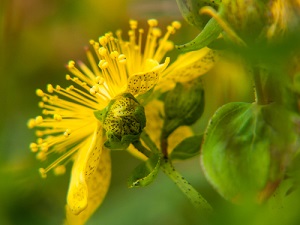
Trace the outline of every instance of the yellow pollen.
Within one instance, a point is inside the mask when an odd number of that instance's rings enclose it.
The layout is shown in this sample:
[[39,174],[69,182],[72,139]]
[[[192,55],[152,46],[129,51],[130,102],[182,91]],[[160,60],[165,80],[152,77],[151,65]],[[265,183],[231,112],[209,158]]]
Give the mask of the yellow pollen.
[[90,89],[90,93],[91,95],[95,95],[96,93],[95,89],[93,87],[91,88]]
[[105,56],[107,53],[107,52],[106,48],[102,47],[101,48],[100,47],[98,51],[101,56]]
[[45,102],[39,102],[38,105],[40,108],[43,108],[45,104],[43,103]]
[[148,24],[150,27],[154,27],[158,25],[158,21],[155,19],[150,19],[148,20]]
[[131,30],[132,29],[136,29],[138,24],[139,23],[135,20],[130,20],[129,22]]
[[41,131],[39,130],[38,130],[36,132],[36,136],[41,137],[45,134]]
[[57,90],[55,91],[60,91],[61,89],[60,85],[56,85],[55,89]]
[[75,62],[72,60],[71,59],[68,63],[67,67],[70,69],[75,67]]
[[48,99],[45,95],[42,99],[43,102],[48,102]]
[[119,63],[124,64],[126,63],[126,56],[124,54],[120,54],[118,57],[118,59]]
[[152,34],[156,37],[160,37],[162,33],[161,31],[162,30],[158,28],[154,28],[152,32]]
[[114,51],[110,53],[110,57],[113,59],[116,59],[119,55],[120,54],[116,51]]
[[45,152],[41,151],[38,153],[37,152],[36,158],[41,161],[45,161],[47,157]]
[[57,175],[61,175],[65,174],[66,170],[66,167],[63,165],[59,165],[55,167],[54,170],[54,174]]
[[47,85],[47,90],[49,93],[53,93],[54,89],[52,85],[50,84]]
[[35,119],[29,119],[29,121],[27,123],[28,128],[34,128],[36,124],[36,123]]
[[37,116],[35,120],[35,123],[38,125],[42,123],[43,121],[43,117],[41,116]]
[[105,60],[100,60],[99,65],[100,68],[104,70],[104,69],[108,68],[109,65],[107,61]]
[[173,21],[172,24],[173,27],[178,30],[179,29],[181,28],[181,23],[178,21]]
[[48,110],[44,109],[42,112],[42,114],[47,115],[49,114]]
[[61,115],[57,114],[54,114],[53,118],[54,116],[54,120],[59,121],[63,120],[62,119]]
[[69,137],[70,133],[72,132],[70,131],[72,130],[68,129],[64,132],[64,136],[67,137]]
[[47,176],[46,172],[44,168],[39,168],[39,172],[42,178],[46,178]]
[[107,46],[105,45],[109,42],[108,41],[107,37],[103,36],[99,38],[99,43],[103,46]]
[[39,144],[39,145],[43,143],[43,139],[42,138],[38,138],[37,140],[37,144]]
[[71,77],[68,73],[66,76],[66,80],[71,80]]
[[38,150],[38,145],[35,143],[31,143],[30,146],[29,146],[32,152],[37,152]]
[[97,82],[95,83],[102,84],[104,83],[104,79],[102,77],[98,76],[97,76],[95,81]]
[[42,97],[44,96],[44,92],[40,89],[37,89],[36,92],[37,96]]
[[41,151],[46,152],[48,151],[49,147],[47,142],[46,142],[42,144],[41,147]]

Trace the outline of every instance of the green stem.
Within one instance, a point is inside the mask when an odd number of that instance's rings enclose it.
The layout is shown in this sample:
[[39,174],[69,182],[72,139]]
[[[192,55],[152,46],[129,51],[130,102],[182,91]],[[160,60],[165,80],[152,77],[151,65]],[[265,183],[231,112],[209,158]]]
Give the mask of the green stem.
[[213,210],[211,206],[193,186],[178,172],[175,169],[171,162],[167,159],[161,161],[161,168],[164,173],[172,180],[183,193],[190,201],[194,206],[204,212],[212,212],[212,209]]
[[261,79],[260,69],[257,67],[255,67],[253,73],[253,77],[255,88],[255,94],[256,102],[259,106],[260,105],[266,104],[266,100],[265,98],[263,89]]
[[[161,160],[161,168],[164,173],[172,180],[187,197],[195,207],[199,209],[204,212],[212,212],[212,208],[210,205],[194,187],[188,182],[186,180],[180,173],[176,171],[170,160],[166,158],[165,158]],[[144,131],[141,135],[141,137],[144,142],[153,152],[157,154],[161,154],[159,150],[155,144],[151,139],[148,134]]]
[[136,149],[147,157],[150,158],[152,154],[146,147],[144,147],[140,141],[136,141],[138,142],[134,142],[132,143]]

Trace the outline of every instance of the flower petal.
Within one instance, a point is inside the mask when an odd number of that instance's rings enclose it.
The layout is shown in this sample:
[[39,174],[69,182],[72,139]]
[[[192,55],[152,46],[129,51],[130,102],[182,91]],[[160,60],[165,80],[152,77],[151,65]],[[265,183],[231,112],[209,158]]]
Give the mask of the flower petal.
[[128,81],[127,88],[126,92],[128,92],[135,96],[140,95],[145,93],[152,88],[157,84],[160,76],[160,73],[165,70],[165,69],[168,65],[171,59],[167,57],[164,63],[156,66],[151,70],[149,71],[135,74],[128,78]]
[[72,168],[71,179],[67,199],[67,204],[69,209],[73,214],[77,215],[81,212],[87,207],[88,203],[88,182],[95,172],[97,170],[102,150],[102,127],[100,123],[98,123],[93,135],[79,151]]
[[67,224],[72,225],[80,225],[84,224],[99,206],[101,204],[105,197],[109,187],[111,175],[111,166],[110,151],[103,147],[102,151],[99,164],[97,169],[87,182],[88,192],[88,204],[85,210],[82,211],[79,215],[75,215],[67,205],[66,209],[67,213],[66,215],[67,219]]
[[217,52],[208,48],[203,48],[202,50],[190,52],[180,55],[174,63],[163,72],[162,78],[157,87],[157,88],[162,89],[170,89],[166,87],[168,87],[171,83],[178,82],[187,82],[207,73],[210,69],[211,70],[218,58]]

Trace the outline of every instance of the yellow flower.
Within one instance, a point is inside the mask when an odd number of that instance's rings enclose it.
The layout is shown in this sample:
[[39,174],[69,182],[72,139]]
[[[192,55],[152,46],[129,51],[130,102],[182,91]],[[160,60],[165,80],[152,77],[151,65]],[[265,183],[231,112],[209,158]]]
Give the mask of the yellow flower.
[[70,61],[67,66],[72,75],[66,75],[66,79],[74,83],[65,89],[59,86],[53,87],[50,83],[47,87],[47,93],[39,89],[35,92],[42,100],[38,105],[43,108],[42,115],[28,121],[28,128],[37,128],[36,134],[38,138],[36,142],[30,144],[31,150],[37,153],[37,159],[46,160],[50,154],[57,154],[58,158],[46,168],[41,168],[40,173],[44,178],[51,169],[57,175],[65,173],[65,165],[73,159],[73,163],[66,207],[68,224],[83,224],[91,215],[104,199],[110,182],[111,170],[109,150],[103,147],[103,125],[94,117],[94,111],[101,110],[109,104],[110,100],[123,93],[130,93],[136,97],[145,93],[156,85],[162,73],[171,60],[167,58],[161,63],[167,51],[173,49],[173,43],[168,40],[169,36],[181,27],[179,22],[174,22],[168,27],[164,36],[158,41],[162,32],[157,27],[157,20],[148,20],[149,28],[146,39],[143,40],[144,29],[138,29],[136,21],[130,21],[129,41],[123,41],[120,30],[116,33],[117,38],[110,32],[101,37],[98,42],[92,40],[90,42],[94,49],[97,61],[90,50],[86,50],[87,57],[92,69],[88,68],[84,63],[78,62],[79,70],[75,65],[75,61]]

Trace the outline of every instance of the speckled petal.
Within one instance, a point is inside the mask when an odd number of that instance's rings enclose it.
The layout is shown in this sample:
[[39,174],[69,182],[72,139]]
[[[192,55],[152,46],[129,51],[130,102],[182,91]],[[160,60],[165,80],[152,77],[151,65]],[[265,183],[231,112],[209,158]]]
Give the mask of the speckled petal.
[[135,96],[140,95],[145,93],[152,88],[157,84],[161,74],[169,64],[170,60],[171,59],[167,58],[166,59],[164,63],[154,67],[153,69],[146,72],[138,73],[133,75],[128,79],[127,90],[126,92],[128,92]]

